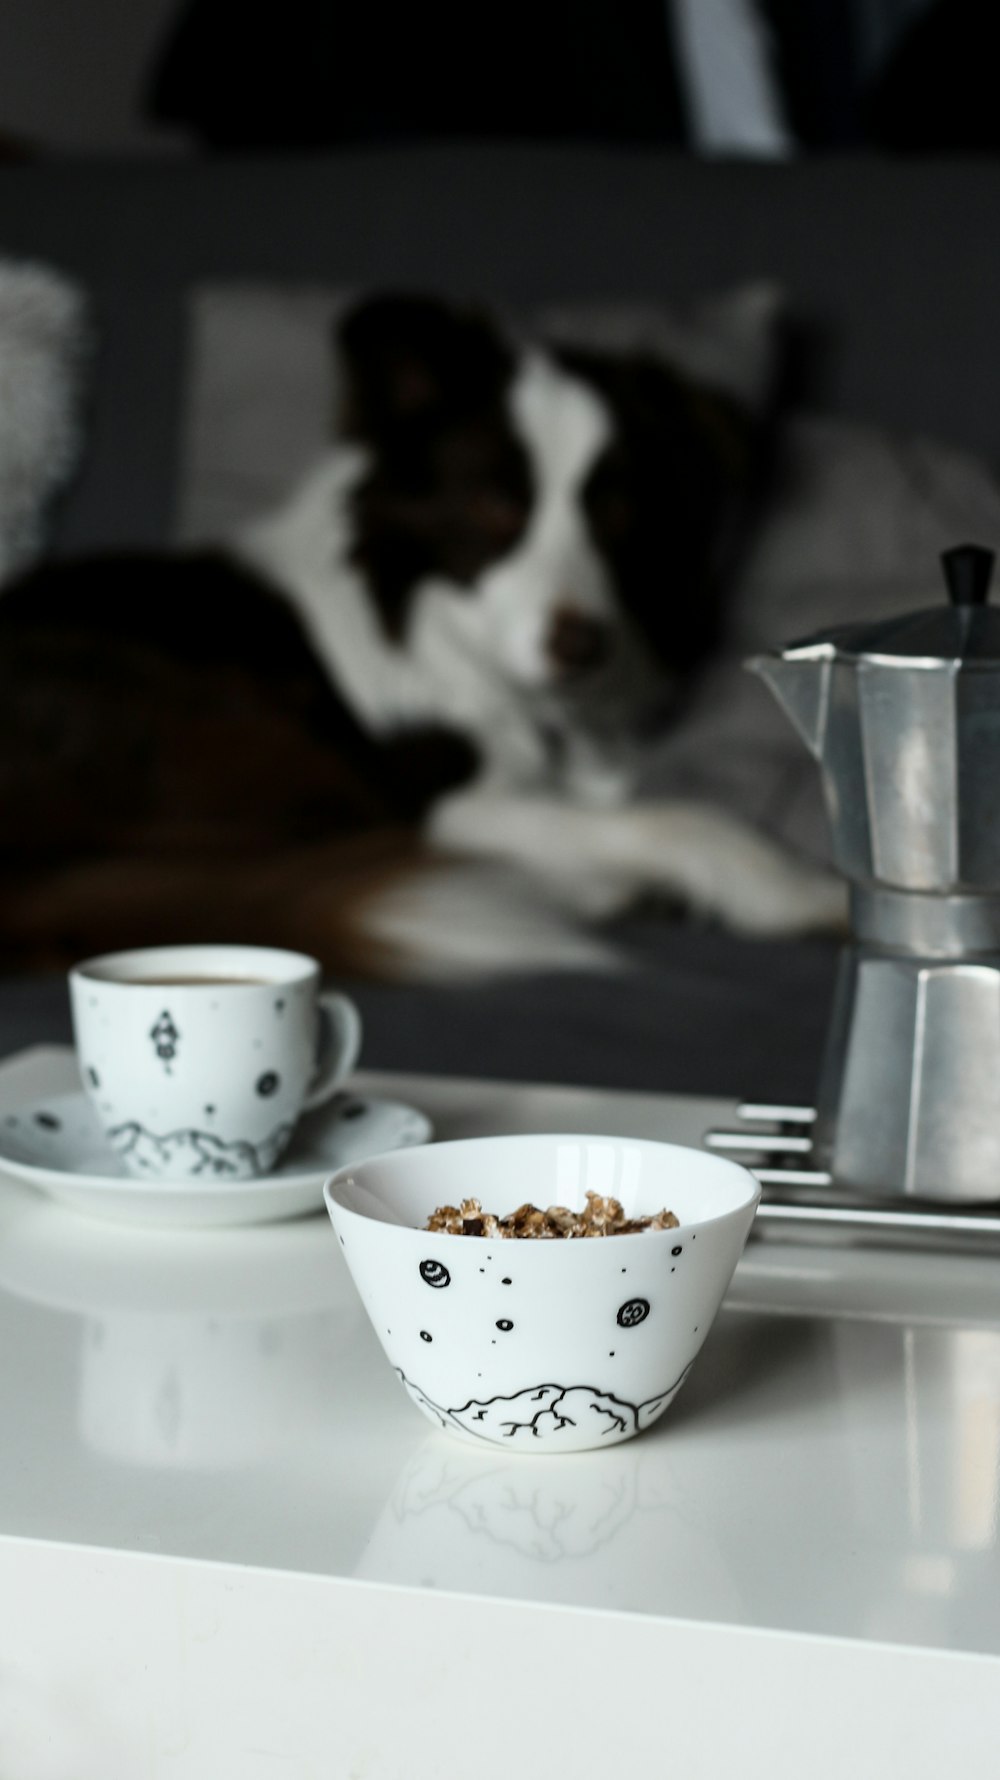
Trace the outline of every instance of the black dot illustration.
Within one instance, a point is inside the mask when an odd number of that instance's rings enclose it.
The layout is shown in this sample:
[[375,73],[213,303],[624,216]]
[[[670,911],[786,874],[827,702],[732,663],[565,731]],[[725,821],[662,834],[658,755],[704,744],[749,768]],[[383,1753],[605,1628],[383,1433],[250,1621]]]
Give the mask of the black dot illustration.
[[420,1330],[420,1338],[424,1341],[430,1343],[433,1339],[430,1333],[424,1330]]
[[100,1087],[100,1080],[97,1070],[91,1066],[88,1066],[86,1073],[90,1086],[96,1089]]
[[503,1332],[508,1332],[512,1330],[514,1325],[510,1319],[503,1318],[497,1320],[496,1327]]
[[421,1277],[427,1285],[435,1289],[442,1289],[450,1285],[451,1277],[448,1268],[438,1261],[431,1259],[420,1262],[419,1271]]
[[609,1357],[615,1357],[615,1350],[609,1350]]
[[682,1252],[682,1245],[677,1245],[672,1248],[671,1252],[674,1257],[679,1256]]
[[635,1298],[624,1303],[619,1309],[617,1315],[617,1324],[624,1328],[635,1327],[648,1317],[650,1310],[649,1302],[643,1298]]
[[269,1097],[277,1091],[280,1085],[280,1077],[275,1071],[267,1071],[260,1076],[255,1084],[257,1094],[263,1097]]
[[204,1107],[204,1111],[206,1115],[211,1116],[215,1114],[216,1108],[214,1104],[206,1104]]
[[61,1121],[55,1116],[47,1112],[40,1112],[35,1115],[35,1123],[43,1128],[51,1130],[57,1130],[61,1129]]
[[509,1277],[504,1277],[501,1282],[504,1285],[511,1285],[513,1280]]

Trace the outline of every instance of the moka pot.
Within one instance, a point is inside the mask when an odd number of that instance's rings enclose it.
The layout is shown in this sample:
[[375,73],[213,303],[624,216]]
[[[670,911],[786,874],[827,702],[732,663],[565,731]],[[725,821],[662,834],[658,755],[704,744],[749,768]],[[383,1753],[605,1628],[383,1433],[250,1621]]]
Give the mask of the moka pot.
[[870,624],[836,628],[747,662],[766,681],[820,765],[836,864],[849,881],[854,942],[843,953],[817,1097],[815,1159],[839,1184],[864,1192],[966,1202],[1000,1201],[1000,612],[987,604],[993,554],[977,546],[959,546],[942,557],[951,603]]

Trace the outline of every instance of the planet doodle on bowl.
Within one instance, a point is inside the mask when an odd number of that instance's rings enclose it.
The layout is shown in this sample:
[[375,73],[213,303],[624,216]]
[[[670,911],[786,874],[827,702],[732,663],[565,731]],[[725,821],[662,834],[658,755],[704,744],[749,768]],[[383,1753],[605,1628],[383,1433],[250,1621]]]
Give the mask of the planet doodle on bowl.
[[[572,1452],[614,1445],[643,1431],[661,1416],[679,1391],[714,1320],[751,1226],[759,1198],[759,1185],[745,1169],[716,1154],[643,1140],[555,1134],[463,1140],[381,1157],[342,1170],[327,1183],[325,1197],[332,1224],[378,1339],[411,1400],[434,1425],[464,1440],[529,1453]],[[512,1202],[511,1181],[523,1199],[516,1212],[498,1218],[481,1207]]]

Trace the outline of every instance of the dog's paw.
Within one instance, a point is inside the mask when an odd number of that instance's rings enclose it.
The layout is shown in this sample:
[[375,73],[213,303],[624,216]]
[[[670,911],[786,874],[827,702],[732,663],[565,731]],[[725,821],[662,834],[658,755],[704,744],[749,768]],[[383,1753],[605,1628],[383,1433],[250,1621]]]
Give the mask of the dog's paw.
[[632,826],[631,858],[643,880],[643,886],[681,898],[693,911],[717,920],[735,932],[763,937],[822,932],[847,932],[847,887],[836,875],[799,858],[738,819],[712,806],[695,804],[647,805],[627,813]]
[[487,979],[532,971],[606,973],[622,969],[626,961],[616,945],[581,925],[578,910],[549,883],[536,882],[524,873],[487,861],[439,861],[385,886],[364,908],[364,935],[385,949],[389,975],[401,980],[441,982]]
[[791,858],[767,864],[763,871],[753,864],[741,874],[739,884],[731,887],[736,893],[730,896],[728,887],[714,911],[734,931],[762,937],[796,936],[811,933],[847,934],[848,928],[848,895],[845,883],[832,874]]

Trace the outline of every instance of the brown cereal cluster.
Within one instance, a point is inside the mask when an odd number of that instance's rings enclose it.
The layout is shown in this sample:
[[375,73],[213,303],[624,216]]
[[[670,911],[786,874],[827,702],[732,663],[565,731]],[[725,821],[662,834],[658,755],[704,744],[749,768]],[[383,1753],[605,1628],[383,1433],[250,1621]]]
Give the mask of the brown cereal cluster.
[[459,1207],[441,1206],[432,1213],[425,1227],[427,1231],[495,1238],[541,1239],[586,1238],[678,1228],[680,1222],[674,1213],[666,1210],[634,1219],[627,1218],[619,1201],[587,1191],[585,1208],[578,1213],[561,1206],[551,1206],[544,1211],[526,1202],[513,1212],[501,1218],[483,1211],[480,1201],[474,1198],[464,1199]]

